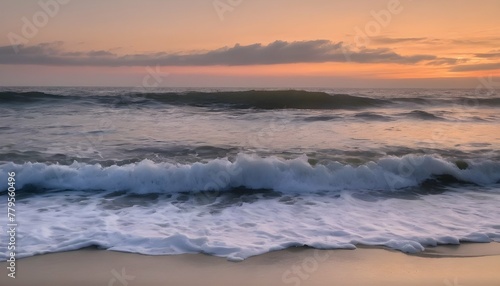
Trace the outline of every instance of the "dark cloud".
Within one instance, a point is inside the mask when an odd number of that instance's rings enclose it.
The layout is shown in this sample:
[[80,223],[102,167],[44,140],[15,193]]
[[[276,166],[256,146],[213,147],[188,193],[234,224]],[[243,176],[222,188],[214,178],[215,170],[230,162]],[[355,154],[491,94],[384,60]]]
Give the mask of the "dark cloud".
[[373,49],[362,48],[353,50],[346,46],[341,42],[336,43],[326,40],[315,40],[311,41],[298,41],[294,42],[276,41],[267,45],[258,44],[244,45],[239,45],[203,52],[181,54],[160,52],[154,53],[119,55],[110,51],[68,52],[63,50],[61,42],[41,44],[34,46],[18,46],[18,53],[15,53],[13,48],[9,46],[0,47],[0,64],[18,64],[90,66],[145,66],[149,65],[180,66],[203,66],[222,65],[226,66],[247,65],[267,65],[274,64],[307,63],[342,62],[350,61],[357,63],[385,63],[414,64],[424,61],[437,60],[437,56],[429,55],[401,55],[387,48]]
[[499,41],[500,41],[500,38],[491,37],[489,38],[465,39],[442,39],[422,37],[408,37],[402,38],[380,37],[373,37],[369,38],[375,43],[380,44],[387,44],[410,43],[422,43],[429,44],[452,45],[474,46],[479,45],[483,46],[486,45],[490,45]]
[[444,46],[448,45],[459,46],[497,46],[500,42],[500,37],[479,37],[471,39],[442,39],[423,37],[409,37],[401,38],[379,37],[373,37],[369,39],[371,39],[374,43],[378,44],[387,45],[403,43],[418,43],[430,45],[440,45]]
[[467,46],[494,46],[500,42],[500,38],[490,37],[492,38],[488,38],[468,39],[456,39],[450,40],[450,43],[454,45]]
[[450,71],[455,72],[473,71],[477,71],[494,70],[500,69],[500,63],[486,63],[484,64],[462,65],[456,66],[451,68]]
[[428,38],[422,37],[400,38],[377,37],[376,37],[372,38],[373,42],[381,44],[394,44],[408,42],[420,42],[425,40]]
[[101,50],[97,51],[91,51],[87,53],[87,55],[92,57],[109,56],[114,56],[114,54],[112,52]]
[[362,49],[359,51],[351,52],[345,50],[343,56],[345,62],[345,56],[348,55],[348,59],[353,62],[362,63],[390,63],[409,64],[413,64],[425,61],[437,59],[437,57],[432,55],[420,55],[402,56],[387,48],[380,48],[378,49]]
[[422,41],[422,43],[429,45],[450,46],[457,47],[455,46],[466,47],[482,48],[487,47],[497,47],[500,43],[500,37],[478,37],[471,39],[444,39],[428,38]]
[[485,58],[500,58],[500,51],[491,51],[493,52],[483,53],[476,53],[475,55],[476,57]]
[[426,64],[429,65],[454,65],[461,64],[465,63],[469,61],[469,59],[461,58],[460,59],[454,58],[438,58],[436,59],[431,61]]

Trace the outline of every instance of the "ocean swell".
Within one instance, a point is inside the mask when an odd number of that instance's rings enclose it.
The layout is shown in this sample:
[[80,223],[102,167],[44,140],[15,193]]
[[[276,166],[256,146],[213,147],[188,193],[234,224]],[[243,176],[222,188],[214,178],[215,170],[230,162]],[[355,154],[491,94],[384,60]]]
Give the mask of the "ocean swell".
[[[147,160],[127,165],[103,167],[99,164],[88,164],[75,162],[70,165],[35,163],[16,164],[10,163],[0,165],[0,180],[6,181],[7,172],[16,172],[17,188],[31,187],[48,190],[90,190],[123,191],[140,194],[151,193],[174,193],[179,192],[222,191],[240,187],[248,189],[267,189],[285,193],[305,193],[323,191],[354,190],[394,190],[417,186],[428,180],[443,177],[452,177],[448,182],[462,182],[486,186],[500,182],[500,163],[491,161],[454,163],[438,157],[427,155],[423,156],[409,155],[402,157],[387,157],[377,161],[358,166],[344,165],[335,161],[325,164],[311,165],[305,155],[296,159],[286,160],[274,156],[263,158],[251,155],[239,154],[233,162],[227,159],[216,159],[206,163],[183,164],[157,163]],[[6,191],[6,187],[2,186],[2,191]]]

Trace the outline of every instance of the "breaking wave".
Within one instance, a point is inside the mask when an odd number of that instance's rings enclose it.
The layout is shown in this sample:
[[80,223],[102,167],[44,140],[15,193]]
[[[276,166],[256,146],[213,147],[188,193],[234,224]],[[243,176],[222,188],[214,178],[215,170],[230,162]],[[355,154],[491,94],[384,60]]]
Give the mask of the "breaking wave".
[[[7,181],[7,172],[16,171],[17,188],[30,187],[47,190],[81,190],[126,191],[139,194],[213,191],[222,191],[241,187],[254,190],[267,189],[285,193],[305,193],[323,191],[354,190],[393,190],[417,186],[429,180],[440,179],[445,183],[462,182],[486,186],[500,182],[500,163],[491,161],[473,162],[451,162],[438,157],[409,155],[401,157],[387,157],[377,161],[358,166],[345,165],[337,162],[323,164],[311,165],[305,155],[295,159],[285,160],[274,156],[264,158],[240,153],[235,160],[217,159],[204,163],[185,164],[155,163],[149,160],[119,166],[115,165],[104,167],[99,164],[74,163],[70,165],[35,163],[16,164],[10,163],[0,165],[0,180]],[[4,185],[1,190],[7,191]]]

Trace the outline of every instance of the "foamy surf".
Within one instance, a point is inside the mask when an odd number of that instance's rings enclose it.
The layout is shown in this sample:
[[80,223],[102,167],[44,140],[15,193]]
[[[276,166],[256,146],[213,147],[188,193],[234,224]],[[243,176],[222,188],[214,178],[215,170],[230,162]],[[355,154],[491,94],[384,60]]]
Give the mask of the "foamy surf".
[[[19,218],[19,239],[22,243],[17,256],[24,257],[44,253],[65,251],[94,246],[104,249],[154,255],[193,253],[203,253],[238,260],[276,250],[305,245],[321,249],[354,248],[359,245],[370,245],[383,246],[408,253],[420,252],[426,247],[442,244],[457,244],[463,242],[479,242],[500,241],[500,220],[498,187],[473,188],[457,185],[447,187],[439,192],[426,193],[417,191],[391,192],[352,190],[346,191],[311,193],[279,193],[267,191],[252,191],[236,190],[223,192],[191,193],[134,194],[125,192],[95,192],[79,191],[39,192],[24,195],[22,189],[18,194],[22,201],[17,207]],[[6,244],[0,246],[1,258],[5,260]]]
[[[144,160],[138,163],[105,167],[98,164],[88,164],[75,162],[70,165],[35,163],[15,164],[11,163],[0,165],[0,179],[6,180],[8,171],[15,171],[18,175],[17,187],[21,189],[28,186],[49,191],[54,190],[66,190],[89,191],[93,190],[116,191],[127,191],[138,194],[213,191],[222,191],[240,187],[257,190],[266,189],[286,193],[303,193],[323,191],[356,190],[393,190],[417,186],[428,180],[436,180],[448,175],[448,181],[476,184],[483,186],[493,185],[500,182],[500,163],[491,161],[474,162],[457,164],[438,157],[428,155],[422,156],[409,155],[402,157],[388,157],[375,162],[371,162],[358,166],[346,165],[336,162],[324,164],[311,165],[305,155],[295,159],[285,160],[275,156],[264,158],[252,155],[239,154],[233,162],[226,158],[213,160],[207,163],[182,164],[156,163],[150,160]],[[2,191],[6,191],[6,187],[2,186]]]

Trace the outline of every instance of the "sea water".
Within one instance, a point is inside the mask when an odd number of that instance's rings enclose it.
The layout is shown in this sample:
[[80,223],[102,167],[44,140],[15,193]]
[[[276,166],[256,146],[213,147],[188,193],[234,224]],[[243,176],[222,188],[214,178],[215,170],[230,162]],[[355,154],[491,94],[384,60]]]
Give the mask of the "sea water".
[[[105,249],[154,255],[192,253],[204,253],[238,260],[275,250],[304,245],[321,249],[354,248],[359,245],[377,245],[412,253],[440,244],[500,241],[500,96],[490,91],[451,89],[329,89],[288,90],[212,89],[50,88],[0,88],[0,198],[6,205],[8,173],[15,172],[16,186],[17,257],[96,246]],[[0,244],[0,258],[7,259],[7,244]],[[8,221],[6,215],[0,217],[1,227],[6,228]]]

